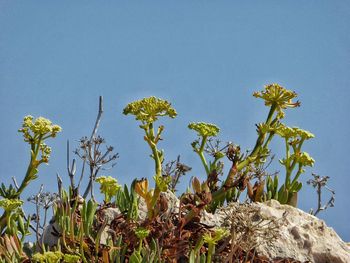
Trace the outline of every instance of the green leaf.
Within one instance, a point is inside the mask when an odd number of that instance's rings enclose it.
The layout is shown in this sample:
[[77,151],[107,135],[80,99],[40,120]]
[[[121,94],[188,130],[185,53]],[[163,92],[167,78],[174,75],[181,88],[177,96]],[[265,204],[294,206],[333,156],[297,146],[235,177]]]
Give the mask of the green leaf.
[[277,174],[274,178],[274,188],[276,192],[278,188],[278,177]]
[[267,193],[267,200],[271,200],[272,198],[272,193],[273,192],[269,191]]
[[278,194],[279,195],[279,199],[278,199],[281,204],[286,204],[288,201],[288,196],[289,196],[287,188],[286,190],[284,185],[283,185],[280,190]]
[[18,228],[20,232],[23,236],[27,233],[26,232],[23,219],[21,215],[19,215],[17,219],[18,224]]
[[191,250],[189,258],[189,263],[195,263],[195,254],[194,250]]
[[132,255],[131,255],[129,259],[130,261],[128,262],[133,263],[140,263],[142,262],[142,258],[139,252],[138,251],[134,251]]

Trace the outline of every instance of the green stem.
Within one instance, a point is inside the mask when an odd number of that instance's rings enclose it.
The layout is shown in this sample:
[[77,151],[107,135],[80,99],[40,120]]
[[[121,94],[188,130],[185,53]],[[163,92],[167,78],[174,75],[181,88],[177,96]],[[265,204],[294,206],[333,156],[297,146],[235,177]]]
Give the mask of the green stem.
[[[259,134],[259,135],[253,150],[250,155],[250,157],[253,157],[258,151],[264,141],[266,134],[264,133]],[[274,104],[273,104],[270,109],[268,116],[265,122],[265,124],[270,124],[272,118],[276,109],[276,105]]]
[[288,139],[285,139],[286,154],[286,165],[290,166],[289,165],[290,151],[289,142],[288,144]]
[[215,246],[215,244],[211,243],[209,243],[208,246],[208,252],[207,261],[205,262],[210,263],[212,262],[212,256],[214,252]]
[[266,120],[266,124],[270,124],[272,118],[276,109],[276,104],[273,104],[270,109],[268,116]]
[[156,144],[154,141],[155,138],[154,133],[153,123],[150,123],[148,132],[149,136],[148,138],[149,140],[149,144],[153,154],[155,162],[155,168],[156,176],[161,176],[161,163],[160,158],[158,152],[158,148],[157,150]]
[[[158,149],[157,148],[155,140],[154,130],[153,123],[150,123],[148,127],[148,131],[146,131],[147,140],[150,147],[152,151],[153,157],[155,161],[155,169],[156,177],[161,177],[162,175],[162,171],[161,162]],[[150,204],[152,209],[148,209],[148,213],[149,217],[152,217],[154,213],[153,208],[154,208],[159,197],[161,192],[159,188],[156,183],[154,193]]]
[[302,172],[302,167],[299,163],[299,167],[297,173],[294,178],[292,182],[293,185],[296,181],[297,181],[300,176]]
[[[14,196],[14,198],[18,198],[23,191],[32,179],[31,176],[33,169],[36,169],[40,162],[37,161],[37,156],[39,151],[41,140],[42,142],[41,136],[40,136],[37,143],[36,144],[32,144],[31,147],[32,152],[31,153],[31,157],[30,162],[27,169],[26,174],[20,186]],[[36,165],[35,162],[38,162]]]
[[298,150],[299,153],[301,150],[301,148],[305,140],[306,139],[301,139],[301,140],[297,148]]
[[142,245],[142,239],[140,239],[139,247],[138,251],[141,255]]
[[208,176],[210,172],[207,162],[204,155],[204,148],[207,140],[207,136],[204,136],[202,139],[201,145],[199,149],[197,150],[196,151],[199,156],[204,167],[207,175]]
[[17,191],[14,195],[14,198],[18,198],[23,191],[27,186],[31,180],[32,179],[31,176],[33,169],[35,169],[33,163],[36,159],[36,156],[34,156],[34,160],[31,160],[30,164],[28,166],[26,174],[20,186]]
[[274,132],[270,132],[269,135],[268,139],[266,141],[263,146],[263,148],[267,148],[268,146],[275,134]]

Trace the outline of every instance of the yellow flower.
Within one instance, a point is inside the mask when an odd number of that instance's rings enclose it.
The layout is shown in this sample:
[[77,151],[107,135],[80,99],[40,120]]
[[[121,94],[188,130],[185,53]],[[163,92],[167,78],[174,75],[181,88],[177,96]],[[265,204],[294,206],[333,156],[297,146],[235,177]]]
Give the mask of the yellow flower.
[[63,259],[65,263],[78,263],[80,259],[80,256],[76,255],[69,254],[65,254]]
[[188,124],[188,128],[197,132],[198,134],[198,136],[205,137],[217,136],[220,130],[216,125],[208,123],[202,122],[193,123],[195,122]]
[[153,177],[157,186],[160,190],[161,191],[163,192],[167,191],[168,186],[171,181],[171,177],[169,176],[155,176]]
[[42,254],[38,253],[34,254],[32,258],[33,262],[38,262],[42,263],[46,262],[51,263],[57,263],[61,261],[59,260],[63,257],[63,253],[59,251],[51,252],[53,251],[47,251],[49,252],[45,252]]
[[23,203],[23,201],[18,199],[9,199],[5,198],[0,200],[0,207],[1,207],[6,211],[13,211],[20,207]]
[[304,166],[308,166],[312,167],[314,164],[315,160],[306,152],[300,152],[302,153],[297,153],[292,155],[291,158],[297,159],[296,160],[300,165]]
[[297,127],[290,127],[286,126],[283,124],[282,124],[276,129],[276,133],[280,135],[283,138],[287,139],[291,138],[307,140],[311,138],[312,138],[316,137],[310,132]]
[[51,137],[56,137],[57,133],[61,131],[61,127],[57,125],[53,125],[51,121],[43,117],[40,117],[33,121],[33,116],[29,115],[25,116],[22,124],[22,128],[18,131],[23,133],[24,138],[26,142],[33,143],[40,138],[41,139]]
[[168,116],[171,118],[175,118],[177,114],[174,108],[171,107],[171,103],[165,100],[151,96],[153,97],[145,98],[141,99],[128,104],[124,109],[122,113],[126,115],[129,114],[135,115],[136,119],[141,121],[141,122],[149,124],[154,122],[161,116]]
[[265,90],[260,92],[256,92],[252,95],[255,97],[264,99],[266,107],[267,106],[275,106],[278,113],[279,118],[283,118],[284,114],[283,109],[290,108],[292,108],[300,106],[300,101],[294,102],[291,100],[297,97],[297,95],[295,92],[288,90],[281,86],[277,84],[271,84],[265,86]]
[[277,122],[277,123],[271,126],[270,124],[262,123],[257,124],[257,128],[259,133],[265,134],[271,132],[275,132],[281,129],[284,125],[279,122]]
[[314,138],[315,137],[314,134],[311,133],[311,132],[301,129],[297,127],[292,128],[294,129],[296,134],[302,139],[307,140],[311,138]]
[[150,232],[148,229],[141,227],[140,227],[136,229],[135,232],[136,236],[141,240],[142,240],[148,236]]
[[105,201],[108,202],[111,200],[112,196],[116,195],[116,194],[121,188],[116,179],[110,176],[106,177],[107,176],[101,176],[96,178],[96,182],[100,183],[100,190],[105,196]]
[[229,231],[223,228],[216,228],[213,237],[211,233],[208,233],[204,234],[203,238],[206,243],[209,244],[215,245],[219,241],[224,238],[224,237],[229,235]]
[[282,137],[283,138],[287,139],[292,138],[296,136],[296,133],[294,129],[290,127],[286,126],[282,124],[276,131],[276,133]]

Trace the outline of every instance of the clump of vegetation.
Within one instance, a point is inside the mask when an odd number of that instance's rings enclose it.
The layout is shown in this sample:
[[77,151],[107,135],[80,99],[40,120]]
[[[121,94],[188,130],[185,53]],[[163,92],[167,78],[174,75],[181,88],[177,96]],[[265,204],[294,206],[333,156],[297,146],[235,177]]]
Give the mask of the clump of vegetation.
[[[171,204],[168,199],[177,192],[177,183],[192,169],[178,159],[165,164],[164,151],[159,148],[165,126],[156,124],[163,117],[175,118],[177,114],[170,102],[159,98],[151,97],[132,102],[125,107],[123,113],[134,116],[143,132],[143,137],[150,149],[154,165],[154,189],[150,188],[148,178],[135,178],[130,185],[120,186],[116,178],[109,176],[98,176],[100,171],[113,167],[118,156],[111,145],[102,150],[106,140],[97,134],[103,111],[103,100],[100,96],[98,115],[90,137],[85,136],[80,139],[78,149],[73,152],[81,161],[81,172],[77,179],[77,159],[70,160],[70,149],[67,141],[67,173],[71,183],[65,190],[61,177],[57,175],[58,193],[44,192],[42,185],[38,193],[26,199],[36,206],[36,215],[25,215],[21,195],[31,182],[38,178],[38,169],[41,164],[48,163],[51,149],[45,142],[50,138],[54,138],[62,129],[43,117],[35,118],[26,115],[20,130],[30,147],[30,160],[26,174],[19,185],[14,177],[13,184],[6,186],[3,182],[0,188],[0,206],[3,211],[0,221],[0,262],[155,262],[265,262],[265,258],[259,256],[255,249],[260,243],[272,243],[278,236],[279,221],[263,218],[257,209],[247,203],[275,199],[284,204],[297,206],[297,194],[303,188],[299,178],[305,171],[305,167],[313,167],[314,159],[302,149],[304,143],[315,136],[311,133],[296,127],[289,127],[283,122],[286,109],[300,107],[300,102],[294,100],[298,94],[277,84],[266,85],[263,91],[254,93],[254,97],[262,99],[269,110],[266,120],[257,125],[257,138],[252,150],[242,151],[239,145],[229,142],[223,144],[218,138],[220,128],[214,124],[203,122],[191,122],[187,127],[199,136],[191,143],[192,149],[198,156],[204,168],[205,178],[202,182],[196,177],[192,177],[190,188]],[[314,179],[307,182],[317,189],[319,203],[315,214],[334,205],[334,191],[326,186],[328,178],[314,175]],[[279,173],[271,174],[266,170],[273,159],[269,143],[275,138],[281,139],[285,146],[285,156],[279,160],[284,169],[284,181]],[[227,206],[226,224],[221,227],[213,228],[201,223],[201,217],[204,212],[216,213],[217,208]],[[326,187],[333,195],[325,205],[321,204],[321,187]],[[104,195],[104,201],[98,204],[94,194],[94,183],[99,184],[100,193]],[[34,233],[36,237],[34,247],[30,249],[25,245],[25,237]],[[80,196],[81,184],[86,173],[88,177],[87,187]],[[237,203],[245,191],[248,198],[245,204]],[[49,208],[53,209],[53,216],[47,225]],[[228,175],[224,176],[225,161],[229,163]],[[290,262],[289,259],[280,260],[277,262]],[[41,208],[45,214],[42,218]]]

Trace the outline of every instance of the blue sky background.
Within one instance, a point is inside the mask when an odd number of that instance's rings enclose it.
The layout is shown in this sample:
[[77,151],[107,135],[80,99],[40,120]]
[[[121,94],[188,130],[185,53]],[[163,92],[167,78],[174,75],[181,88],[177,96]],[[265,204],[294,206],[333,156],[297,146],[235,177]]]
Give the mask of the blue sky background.
[[[19,181],[23,178],[29,158],[29,149],[17,132],[25,115],[44,116],[63,127],[63,132],[55,139],[47,142],[53,148],[50,166],[41,166],[39,178],[22,196],[27,197],[36,191],[42,182],[49,191],[56,191],[56,171],[61,174],[67,186],[68,182],[65,165],[65,143],[68,138],[75,147],[79,138],[90,134],[96,117],[99,94],[104,96],[105,113],[101,122],[100,133],[121,154],[117,164],[113,170],[100,173],[114,176],[122,183],[130,183],[133,177],[152,177],[153,166],[148,147],[142,139],[142,132],[132,117],[122,115],[122,110],[128,102],[152,95],[170,100],[178,112],[178,118],[165,121],[164,141],[159,146],[165,150],[166,160],[174,159],[180,153],[183,161],[194,168],[180,186],[183,191],[192,175],[202,177],[203,169],[190,144],[195,134],[186,128],[190,121],[203,121],[216,123],[221,129],[220,138],[224,141],[232,141],[246,149],[254,147],[256,135],[254,124],[266,118],[267,110],[262,101],[252,97],[252,93],[262,89],[263,85],[276,82],[297,92],[302,103],[302,108],[287,110],[286,124],[301,127],[314,133],[316,138],[306,143],[305,148],[316,161],[316,165],[302,176],[302,182],[310,179],[311,172],[331,176],[329,186],[336,190],[336,206],[319,215],[346,240],[350,240],[349,186],[350,182],[349,166],[350,128],[349,121],[350,73],[350,5],[348,1],[114,1],[4,1],[0,3],[0,148],[1,182],[9,184],[13,175]],[[316,206],[316,194],[311,187],[305,185],[300,194],[299,207],[306,211]],[[282,140],[274,140],[273,150],[280,158],[283,148]],[[271,171],[282,168],[277,163]],[[27,204],[27,212],[33,208]]]

